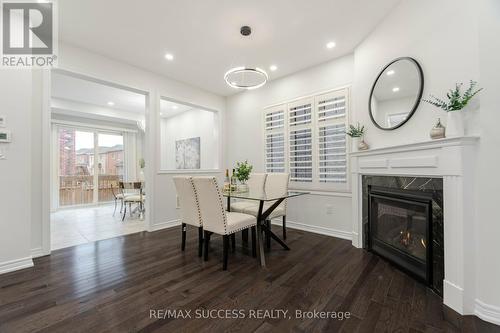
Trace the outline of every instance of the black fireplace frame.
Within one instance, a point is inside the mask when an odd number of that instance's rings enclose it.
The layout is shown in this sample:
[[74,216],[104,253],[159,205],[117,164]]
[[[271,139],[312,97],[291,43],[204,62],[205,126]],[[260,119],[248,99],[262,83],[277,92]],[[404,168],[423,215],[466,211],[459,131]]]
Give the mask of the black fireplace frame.
[[[368,225],[367,240],[368,250],[388,260],[395,265],[412,276],[430,286],[432,286],[433,276],[433,255],[432,251],[433,233],[432,226],[433,228],[432,204],[433,198],[432,194],[419,191],[407,190],[368,185]],[[378,240],[374,238],[374,233],[370,232],[374,229],[373,225],[372,198],[378,198],[416,205],[424,207],[428,220],[426,228],[427,245],[426,248],[426,259],[425,263],[413,256],[391,245]],[[425,276],[420,275],[411,267],[424,266]]]

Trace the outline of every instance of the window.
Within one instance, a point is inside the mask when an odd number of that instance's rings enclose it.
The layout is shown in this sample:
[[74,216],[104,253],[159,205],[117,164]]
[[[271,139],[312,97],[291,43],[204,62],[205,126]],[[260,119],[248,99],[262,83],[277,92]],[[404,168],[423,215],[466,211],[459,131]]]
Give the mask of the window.
[[348,154],[346,130],[348,120],[349,90],[345,88],[310,97],[304,98],[264,109],[264,121],[266,165],[266,172],[290,172],[291,188],[298,188],[336,191],[348,190]]
[[265,142],[265,167],[267,172],[285,172],[285,137],[284,128],[285,124],[284,115],[285,111],[282,105],[277,107],[268,109],[265,114],[265,127],[266,131]]

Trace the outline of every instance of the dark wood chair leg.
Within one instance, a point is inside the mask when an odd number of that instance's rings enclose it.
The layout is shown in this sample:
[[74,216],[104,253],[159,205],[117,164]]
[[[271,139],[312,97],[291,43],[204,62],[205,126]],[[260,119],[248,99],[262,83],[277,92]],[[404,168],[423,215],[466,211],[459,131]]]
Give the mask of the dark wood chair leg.
[[198,244],[198,256],[201,257],[202,257],[203,247],[203,228],[201,227],[199,227],[198,230],[199,243]]
[[125,203],[122,217],[122,220],[123,222],[126,216],[127,208],[126,204]]
[[208,253],[209,247],[210,233],[208,231],[204,231],[204,261],[208,261]]
[[[269,250],[270,250],[271,246],[271,238],[267,232],[265,235],[266,245],[266,249]],[[271,230],[271,222],[270,220],[266,220],[266,225],[269,230]]]
[[246,229],[242,231],[242,243],[246,245],[248,244],[248,229]]
[[229,239],[229,235],[224,235],[223,238],[223,270],[227,270],[228,258]]
[[283,239],[286,240],[286,216],[283,216],[282,224],[283,230]]
[[182,237],[181,248],[182,251],[185,251],[186,234],[186,224],[184,223],[182,223],[181,226]]
[[252,249],[252,255],[255,259],[257,257],[257,253],[256,248],[257,250],[256,243],[256,227],[254,226],[255,227],[251,227],[251,231]]
[[231,247],[233,254],[235,251],[235,244],[236,240],[236,236],[234,233],[230,235],[231,239]]

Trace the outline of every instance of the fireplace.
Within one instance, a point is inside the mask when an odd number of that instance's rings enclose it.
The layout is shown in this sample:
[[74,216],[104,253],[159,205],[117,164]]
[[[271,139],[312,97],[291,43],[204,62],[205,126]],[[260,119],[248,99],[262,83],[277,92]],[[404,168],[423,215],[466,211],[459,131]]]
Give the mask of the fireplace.
[[443,214],[443,181],[439,178],[384,176],[363,176],[363,230],[365,243],[364,247],[389,261],[427,285],[441,296],[443,292],[444,265]]
[[368,186],[369,208],[369,249],[374,252],[384,257],[429,285],[432,280],[432,255],[431,251],[432,229],[432,194],[410,191]]

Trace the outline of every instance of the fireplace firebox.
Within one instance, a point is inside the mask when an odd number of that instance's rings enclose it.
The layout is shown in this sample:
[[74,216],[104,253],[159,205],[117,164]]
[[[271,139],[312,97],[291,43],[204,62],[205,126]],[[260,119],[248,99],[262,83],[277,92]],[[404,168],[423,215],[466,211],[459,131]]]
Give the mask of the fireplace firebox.
[[369,231],[368,246],[370,250],[387,259],[408,272],[428,285],[432,284],[432,202],[433,198],[431,193],[372,186],[368,186],[368,215],[369,221],[368,225]]

